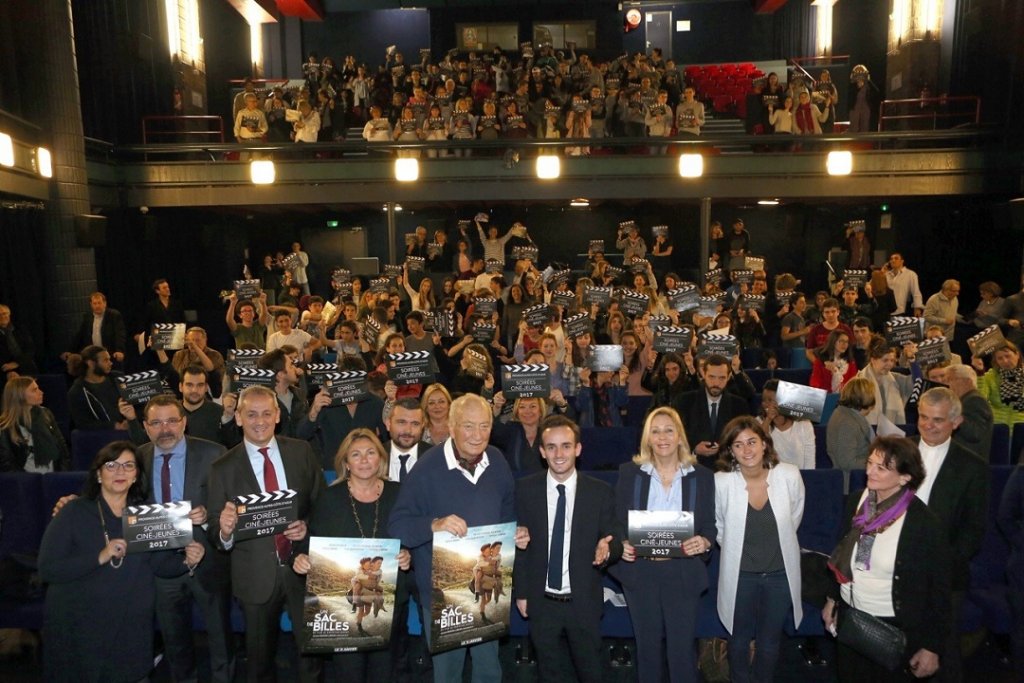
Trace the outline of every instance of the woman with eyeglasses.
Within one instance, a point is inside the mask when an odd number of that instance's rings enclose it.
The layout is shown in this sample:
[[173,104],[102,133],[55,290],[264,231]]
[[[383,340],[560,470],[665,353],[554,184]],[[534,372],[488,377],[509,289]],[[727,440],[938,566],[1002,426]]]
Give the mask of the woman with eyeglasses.
[[[728,658],[732,682],[772,682],[779,655],[783,630],[791,615],[797,627],[802,619],[800,552],[797,531],[803,514],[805,494],[803,482],[798,467],[779,461],[770,437],[756,417],[742,416],[733,419],[725,427],[719,440],[720,445],[715,500],[718,542],[722,549],[717,605],[719,618],[729,633]],[[750,648],[753,639],[756,653],[751,661]]]
[[116,440],[100,450],[90,467],[81,497],[68,502],[47,527],[39,552],[39,572],[47,586],[43,632],[45,644],[43,680],[61,682],[136,682],[147,678],[153,666],[154,575],[171,578],[194,570],[204,555],[204,546],[193,540],[180,550],[129,553],[121,520],[127,506],[144,503],[150,487],[133,443]]

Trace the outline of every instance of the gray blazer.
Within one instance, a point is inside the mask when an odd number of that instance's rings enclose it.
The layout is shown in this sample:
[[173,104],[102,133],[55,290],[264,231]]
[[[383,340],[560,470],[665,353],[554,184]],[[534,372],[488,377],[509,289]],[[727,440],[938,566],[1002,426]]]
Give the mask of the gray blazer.
[[827,452],[835,467],[843,471],[844,483],[844,494],[849,492],[849,478],[851,470],[864,468],[869,454],[870,444],[875,435],[865,416],[855,409],[841,405],[836,407],[829,420],[826,433],[826,444]]

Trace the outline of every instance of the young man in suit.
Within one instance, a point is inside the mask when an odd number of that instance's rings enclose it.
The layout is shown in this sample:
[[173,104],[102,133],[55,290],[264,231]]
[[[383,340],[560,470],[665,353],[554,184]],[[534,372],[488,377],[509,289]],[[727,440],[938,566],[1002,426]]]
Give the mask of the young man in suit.
[[[276,681],[275,661],[281,610],[286,606],[293,625],[303,623],[304,579],[291,569],[291,545],[307,537],[306,517],[325,487],[322,469],[308,442],[275,435],[275,427],[280,419],[277,395],[267,387],[251,386],[241,392],[234,418],[243,432],[243,441],[214,463],[209,481],[211,521],[210,534],[217,547],[232,554],[231,575],[233,592],[242,607],[246,623],[247,681]],[[235,542],[234,534],[238,521],[238,511],[233,501],[236,496],[285,489],[295,490],[299,518],[290,523],[283,533]],[[301,683],[318,681],[322,662],[316,657],[300,655],[298,670]],[[301,628],[294,631],[297,648],[301,648]]]
[[425,424],[423,411],[417,399],[408,397],[395,401],[387,425],[391,439],[382,444],[389,455],[389,480],[402,482],[421,456],[433,446],[422,441],[422,437]]
[[[579,426],[560,414],[545,419],[540,428],[541,450],[549,469],[521,479],[516,488],[517,521],[528,529],[532,543],[515,554],[513,595],[518,609],[524,618],[530,617],[530,637],[537,655],[539,679],[543,681],[571,680],[574,667],[577,680],[597,683],[602,680],[600,620],[603,606],[602,570],[621,556],[623,531],[616,518],[614,494],[608,484],[576,472],[576,461],[581,451]],[[567,637],[572,666],[568,666],[559,643],[563,633]]]
[[[200,563],[195,572],[170,579],[156,577],[156,607],[169,667],[174,681],[197,681],[197,664],[193,640],[192,613],[193,601],[200,607],[207,628],[212,681],[229,683],[234,679],[235,659],[230,617],[230,587],[226,557],[212,549],[204,531],[197,528],[192,536],[206,547],[205,561]],[[139,447],[139,456],[145,471],[152,474],[152,502],[164,503],[188,500],[192,506],[190,518],[196,528],[207,523],[208,480],[212,463],[227,451],[222,445],[201,439],[185,436],[187,417],[183,406],[172,395],[161,395],[150,400],[144,410],[143,425],[150,442]]]
[[922,393],[918,405],[919,448],[927,476],[915,493],[938,518],[950,544],[952,575],[952,627],[935,679],[944,683],[962,681],[962,666],[958,625],[963,600],[970,581],[969,562],[979,550],[984,538],[989,506],[988,502],[990,481],[987,465],[979,456],[952,439],[953,432],[962,422],[960,400],[954,392],[944,387],[936,387]]
[[718,453],[718,438],[725,425],[733,418],[750,413],[748,404],[742,399],[726,391],[731,373],[730,361],[722,355],[711,355],[706,359],[702,373],[703,388],[681,394],[673,403],[685,426],[687,439],[700,463],[713,469]]

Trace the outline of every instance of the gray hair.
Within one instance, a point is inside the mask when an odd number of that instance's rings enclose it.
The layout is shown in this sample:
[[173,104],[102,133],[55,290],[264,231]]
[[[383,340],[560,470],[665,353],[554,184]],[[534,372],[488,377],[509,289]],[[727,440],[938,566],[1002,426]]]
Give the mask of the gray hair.
[[947,367],[947,378],[953,378],[970,382],[973,388],[977,389],[977,375],[972,367],[962,364],[955,364]]
[[919,404],[923,403],[934,406],[940,403],[947,403],[949,406],[949,412],[948,417],[951,419],[957,419],[962,413],[962,405],[958,396],[951,389],[944,387],[935,387],[923,393],[919,399]]

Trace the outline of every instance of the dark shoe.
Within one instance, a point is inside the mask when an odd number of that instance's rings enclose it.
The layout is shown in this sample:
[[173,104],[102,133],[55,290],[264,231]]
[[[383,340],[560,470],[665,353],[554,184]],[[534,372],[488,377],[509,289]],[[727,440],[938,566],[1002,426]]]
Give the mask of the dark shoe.
[[357,628],[360,635],[367,636],[369,635],[365,630],[360,622],[358,625],[357,623]]

